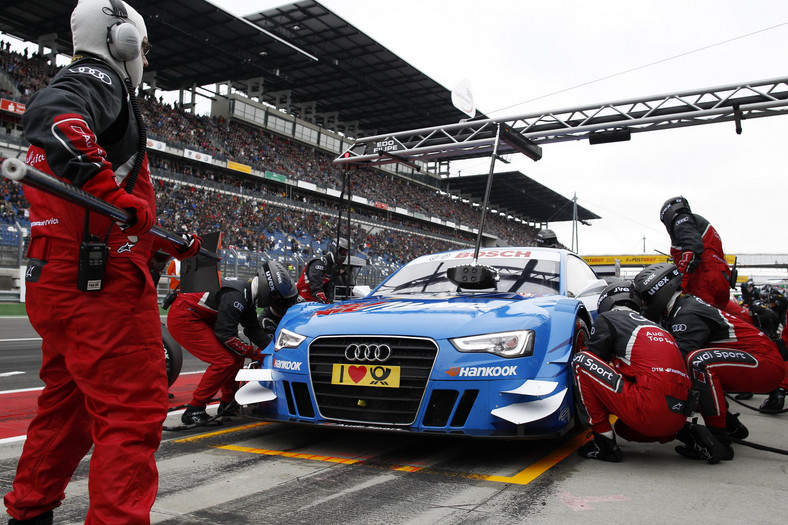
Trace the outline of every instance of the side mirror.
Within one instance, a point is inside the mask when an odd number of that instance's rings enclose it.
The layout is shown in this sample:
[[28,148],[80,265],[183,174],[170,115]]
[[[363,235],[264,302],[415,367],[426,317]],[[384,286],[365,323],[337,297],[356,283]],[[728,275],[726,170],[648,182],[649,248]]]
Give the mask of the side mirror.
[[593,295],[602,293],[603,290],[607,287],[608,283],[603,279],[599,279],[591,282],[579,291],[575,297],[579,298]]

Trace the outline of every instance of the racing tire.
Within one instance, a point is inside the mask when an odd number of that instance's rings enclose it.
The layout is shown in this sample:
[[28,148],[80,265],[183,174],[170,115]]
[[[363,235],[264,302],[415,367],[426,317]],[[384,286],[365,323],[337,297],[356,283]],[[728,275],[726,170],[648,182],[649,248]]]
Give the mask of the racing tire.
[[172,386],[178,377],[181,371],[183,362],[183,352],[181,347],[169,333],[163,322],[161,325],[163,345],[165,360],[168,386]]
[[[583,319],[577,317],[574,330],[572,344],[572,355],[570,358],[570,368],[572,365],[572,359],[577,353],[586,348],[590,336],[590,332],[586,323]],[[574,418],[576,427],[581,429],[589,427],[589,417],[581,398],[576,384],[573,378],[572,392],[573,390]],[[574,379],[574,368],[570,372]]]

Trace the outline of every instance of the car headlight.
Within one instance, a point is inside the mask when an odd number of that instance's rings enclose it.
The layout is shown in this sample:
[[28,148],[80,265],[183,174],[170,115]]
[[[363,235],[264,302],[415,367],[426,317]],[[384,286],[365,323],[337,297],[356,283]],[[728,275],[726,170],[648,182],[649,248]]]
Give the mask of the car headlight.
[[448,339],[459,352],[485,352],[508,358],[530,356],[533,354],[534,339],[534,330],[518,330],[520,331],[501,332],[474,336],[456,338]]
[[287,348],[297,348],[307,337],[285,329],[282,329],[277,336],[274,349],[276,351]]

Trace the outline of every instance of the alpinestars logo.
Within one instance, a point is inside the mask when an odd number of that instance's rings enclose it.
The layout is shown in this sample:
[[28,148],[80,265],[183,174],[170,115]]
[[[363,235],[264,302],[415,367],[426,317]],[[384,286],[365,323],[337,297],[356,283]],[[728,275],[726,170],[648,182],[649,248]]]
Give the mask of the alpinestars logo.
[[126,243],[117,249],[117,253],[131,252],[133,247],[137,244],[136,243],[126,242]]

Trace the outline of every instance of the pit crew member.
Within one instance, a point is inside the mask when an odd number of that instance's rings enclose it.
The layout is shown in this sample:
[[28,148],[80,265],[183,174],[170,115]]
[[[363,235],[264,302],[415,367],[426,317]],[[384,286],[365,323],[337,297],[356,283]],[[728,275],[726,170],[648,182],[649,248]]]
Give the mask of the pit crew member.
[[[120,227],[112,221],[62,199],[26,186],[25,195],[30,204],[31,234],[26,275],[26,309],[31,323],[41,337],[43,358],[40,374],[45,386],[38,399],[38,412],[30,425],[10,493],[3,498],[12,523],[52,524],[54,510],[65,497],[64,491],[80,461],[91,450],[87,524],[148,524],[159,481],[154,456],[160,442],[168,405],[167,382],[156,293],[147,263],[156,247],[149,230],[156,221],[154,197],[145,149],[145,125],[133,94],[140,84],[150,46],[143,16],[121,0],[79,0],[70,17],[74,54],[72,62],[58,72],[48,86],[31,96],[22,119],[25,136],[31,144],[25,162],[129,212],[131,219]],[[173,256],[186,257],[198,253],[201,241],[197,239],[183,252],[170,243],[165,247]]]
[[[686,422],[686,416],[693,408],[686,405],[691,384],[686,372],[682,356],[671,335],[640,314],[641,301],[629,281],[618,281],[609,285],[599,297],[598,310],[587,349],[576,354],[573,360],[573,368],[582,402],[586,410],[594,438],[577,451],[584,457],[615,462],[621,461],[622,453],[616,442],[616,435],[629,441],[646,442],[668,442],[678,438],[686,445],[676,448],[681,454],[686,449],[704,456],[712,464],[721,459],[724,448],[704,426]],[[614,433],[609,420],[611,414],[618,416]]]
[[349,253],[349,245],[347,239],[341,238],[336,241],[332,241],[328,253],[323,256],[310,260],[305,267],[297,283],[298,293],[301,301],[314,301],[327,304],[333,300],[333,289],[341,271],[341,267]]
[[[167,320],[167,328],[174,339],[194,356],[209,364],[181,419],[186,425],[204,425],[211,420],[205,409],[209,401],[221,390],[217,415],[231,415],[238,409],[233,397],[239,386],[234,378],[247,357],[253,360],[262,360],[262,350],[270,341],[272,337],[258,322],[256,309],[272,306],[278,311],[284,311],[297,300],[297,291],[288,273],[280,263],[268,260],[262,264],[256,276],[249,280],[222,279],[219,291],[202,293],[180,293],[170,308]],[[239,336],[238,329],[239,323],[244,329],[244,334],[250,342],[245,342]]]
[[690,205],[682,195],[667,200],[660,209],[660,219],[666,227],[671,240],[671,255],[676,266],[682,275],[682,289],[686,292],[702,299],[709,304],[721,310],[726,310],[730,299],[731,270],[726,261],[719,232],[704,218],[691,212]]
[[684,358],[694,388],[700,392],[699,408],[707,426],[729,451],[723,459],[733,459],[730,437],[744,439],[750,433],[735,414],[728,412],[724,395],[725,391],[766,393],[776,389],[785,375],[784,361],[775,343],[756,327],[708,304],[698,297],[681,291],[682,276],[674,264],[660,263],[645,268],[634,278],[634,287],[643,302],[645,316],[666,328],[673,336]]

